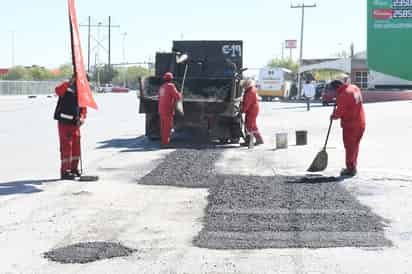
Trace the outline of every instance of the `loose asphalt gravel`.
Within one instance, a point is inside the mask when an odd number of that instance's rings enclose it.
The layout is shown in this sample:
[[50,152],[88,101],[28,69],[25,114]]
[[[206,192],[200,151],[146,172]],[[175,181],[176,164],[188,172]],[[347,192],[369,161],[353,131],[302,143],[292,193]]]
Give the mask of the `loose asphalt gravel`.
[[275,176],[271,177],[228,175],[218,175],[214,166],[223,151],[218,149],[182,149],[169,153],[162,163],[138,182],[142,184],[178,186],[185,187],[209,187],[208,205],[204,219],[204,227],[193,241],[194,245],[205,248],[220,249],[300,248],[359,247],[375,247],[392,246],[391,242],[385,238],[384,231],[387,221],[375,214],[367,207],[363,205],[343,187],[338,178],[332,177],[295,177]]
[[105,259],[128,256],[135,252],[136,250],[129,248],[124,246],[119,243],[103,242],[85,242],[55,249],[48,252],[43,255],[47,258],[53,261],[62,263],[67,264],[83,264]]
[[214,165],[222,153],[222,149],[209,149],[202,148],[198,149],[180,149],[168,154],[161,164],[156,167],[152,172],[140,179],[139,183],[149,185],[164,185],[197,188],[207,188],[217,183],[218,182]]

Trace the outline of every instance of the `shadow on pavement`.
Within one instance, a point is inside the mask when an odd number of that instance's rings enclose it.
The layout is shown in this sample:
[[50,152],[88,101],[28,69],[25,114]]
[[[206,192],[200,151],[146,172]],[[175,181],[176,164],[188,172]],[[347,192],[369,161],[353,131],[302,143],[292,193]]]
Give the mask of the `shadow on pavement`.
[[[301,104],[303,105],[295,106],[290,106],[278,107],[274,107],[273,110],[281,110],[286,109],[284,110],[291,109],[302,109],[306,110],[307,107],[306,104]],[[311,109],[314,108],[321,108],[325,107],[325,106],[317,104],[312,105],[311,103],[310,107]]]
[[16,181],[0,183],[0,196],[4,195],[23,194],[29,194],[36,193],[44,191],[35,187],[38,186],[42,185],[46,183],[56,182],[60,180],[56,179],[49,179],[47,180],[30,180]]
[[159,143],[154,141],[150,141],[149,139],[144,136],[141,136],[136,138],[120,139],[121,138],[107,140],[105,141],[99,142],[97,149],[107,149],[111,148],[124,149],[120,152],[137,152],[141,151],[141,152],[158,150],[159,148]]
[[[113,139],[100,142],[97,149],[106,149],[111,148],[124,149],[120,152],[143,152],[160,150],[160,141],[158,140],[152,141],[145,136],[141,136],[136,138],[122,139]],[[168,149],[196,149],[200,150],[207,149],[222,149],[237,148],[240,146],[237,144],[231,144],[221,145],[213,143],[206,139],[182,134],[177,134],[172,137],[172,139]]]
[[301,177],[303,176],[286,176],[286,178],[285,183],[290,184],[313,184],[332,183],[341,182],[348,178],[349,177],[345,177],[339,176],[340,177],[330,176],[326,176],[309,174],[308,175]]

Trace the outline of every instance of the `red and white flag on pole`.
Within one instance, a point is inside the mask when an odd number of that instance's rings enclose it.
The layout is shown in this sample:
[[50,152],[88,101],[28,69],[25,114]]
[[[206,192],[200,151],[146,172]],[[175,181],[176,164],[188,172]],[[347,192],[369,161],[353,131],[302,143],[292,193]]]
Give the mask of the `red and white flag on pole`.
[[68,0],[69,10],[69,15],[71,36],[72,54],[74,70],[76,74],[76,83],[78,95],[78,102],[80,107],[90,107],[96,109],[98,108],[96,103],[92,95],[91,89],[88,81],[84,65],[82,50],[81,51],[80,37],[77,18],[75,9],[75,5],[74,0]]

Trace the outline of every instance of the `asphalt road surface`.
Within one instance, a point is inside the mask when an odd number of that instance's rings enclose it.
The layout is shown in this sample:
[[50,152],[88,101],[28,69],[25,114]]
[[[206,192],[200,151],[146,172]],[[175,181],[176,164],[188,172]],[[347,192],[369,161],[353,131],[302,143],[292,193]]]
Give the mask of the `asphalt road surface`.
[[[99,182],[59,181],[59,154],[56,122],[51,118],[57,98],[0,97],[0,140],[1,161],[0,184],[0,273],[375,273],[409,273],[412,268],[412,152],[410,142],[412,134],[412,102],[366,104],[367,129],[361,144],[358,176],[346,180],[336,177],[345,162],[339,123],[334,123],[328,147],[329,161],[328,169],[323,173],[310,176],[305,171],[324,143],[331,107],[313,106],[308,113],[304,103],[263,102],[258,123],[266,143],[251,150],[234,146],[220,147],[207,146],[195,147],[179,146],[175,149],[159,150],[159,145],[144,138],[144,116],[137,114],[136,93],[123,94],[96,94],[99,111],[91,111],[82,130],[83,165],[86,173],[100,176]],[[82,263],[61,263],[50,260],[44,255],[74,247],[100,247],[98,242],[134,251],[130,255],[117,253],[104,259],[95,250],[91,249],[78,258]],[[288,149],[274,150],[275,133],[288,133]],[[308,146],[295,146],[295,130],[308,130]],[[100,260],[87,263],[87,256]],[[82,255],[70,249],[70,254]]]

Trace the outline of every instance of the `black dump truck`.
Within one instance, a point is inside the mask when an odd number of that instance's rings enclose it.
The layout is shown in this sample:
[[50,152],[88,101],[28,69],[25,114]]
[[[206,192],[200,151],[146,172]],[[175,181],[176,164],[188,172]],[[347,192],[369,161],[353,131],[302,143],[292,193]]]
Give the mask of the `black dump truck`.
[[183,103],[184,115],[176,113],[174,121],[175,133],[189,128],[197,135],[205,136],[210,142],[229,143],[238,143],[240,138],[244,136],[243,123],[240,113],[240,107],[242,92],[240,85],[243,71],[242,67],[243,45],[242,41],[174,41],[172,51],[168,53],[157,53],[155,61],[155,75],[144,79],[140,79],[140,100],[139,113],[146,113],[145,135],[151,140],[160,138],[160,121],[158,113],[158,91],[163,82],[163,74],[171,71],[174,75],[174,82],[178,90],[182,91],[183,82]]

